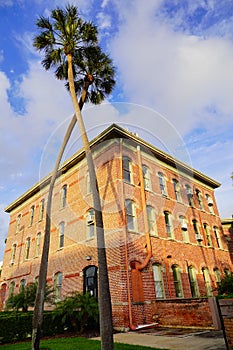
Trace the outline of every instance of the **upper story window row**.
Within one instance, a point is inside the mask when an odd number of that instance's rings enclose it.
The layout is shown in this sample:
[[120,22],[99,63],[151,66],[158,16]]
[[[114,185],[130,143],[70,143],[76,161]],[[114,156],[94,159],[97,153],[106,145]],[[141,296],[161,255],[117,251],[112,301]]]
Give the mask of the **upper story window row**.
[[[67,190],[68,186],[66,185],[64,185],[61,190],[60,195],[60,209],[62,209],[66,207],[67,205]],[[38,221],[40,221],[44,220],[45,214],[45,200],[43,197],[40,202],[38,207],[39,209],[38,217]],[[31,226],[32,226],[35,221],[36,215],[36,205],[33,204],[30,208],[29,211],[29,221],[28,225]],[[19,233],[22,223],[22,214],[19,214],[16,219],[16,234]]]
[[[181,184],[178,179],[174,178],[170,181],[167,180],[166,175],[162,171],[158,171],[156,175],[159,187],[159,191],[163,197],[168,197],[169,193],[169,196],[174,198],[178,203],[188,202],[189,206],[198,208],[203,211],[208,207],[209,213],[214,214],[213,204],[213,200],[208,193],[203,194],[199,189],[195,189],[188,184]],[[123,177],[124,181],[130,184],[134,184],[133,177],[133,166],[132,161],[128,156],[124,156],[122,161],[123,173]],[[152,173],[150,169],[147,165],[143,164],[142,167],[142,172],[144,187],[146,191],[152,191]],[[172,182],[172,186],[169,185]]]

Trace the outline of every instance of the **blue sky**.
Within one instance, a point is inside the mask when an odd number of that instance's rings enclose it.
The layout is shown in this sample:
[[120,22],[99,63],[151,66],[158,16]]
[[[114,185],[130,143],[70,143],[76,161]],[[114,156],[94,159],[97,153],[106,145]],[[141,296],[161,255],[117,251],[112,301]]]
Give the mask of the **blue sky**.
[[[232,197],[233,145],[233,0],[149,0],[145,1],[137,0],[77,0],[69,2],[78,6],[82,18],[93,21],[98,27],[101,45],[113,60],[117,70],[116,75],[117,83],[114,92],[104,104],[99,107],[86,106],[84,113],[85,122],[90,138],[113,122],[118,123],[165,150],[221,183],[221,187],[216,190],[216,197],[221,217],[230,217],[233,213]],[[48,16],[51,8],[67,5],[67,1],[27,0],[0,0],[0,144],[1,148],[0,163],[0,260],[2,259],[9,218],[3,209],[51,170],[66,126],[73,110],[69,95],[61,82],[56,81],[51,71],[46,73],[40,63],[41,58],[32,45],[33,38],[37,31],[35,23],[39,15]],[[77,129],[68,148],[67,155],[77,150],[81,146]]]

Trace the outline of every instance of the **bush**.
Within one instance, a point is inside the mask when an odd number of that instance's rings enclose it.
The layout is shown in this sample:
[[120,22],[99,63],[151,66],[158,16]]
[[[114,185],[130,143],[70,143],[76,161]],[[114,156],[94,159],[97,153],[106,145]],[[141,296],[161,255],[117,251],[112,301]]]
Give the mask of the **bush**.
[[[21,312],[6,312],[0,312],[0,344],[12,342],[21,341],[31,337],[33,312],[31,311],[25,313]],[[57,334],[61,334],[65,332],[64,327],[59,319],[55,319],[52,311],[45,311],[43,315],[42,336],[51,336]],[[69,331],[72,327],[68,325]]]
[[[23,312],[27,312],[29,307],[34,307],[36,296],[38,282],[28,284],[26,287],[22,287],[19,293],[18,294],[14,294],[9,297],[6,302],[6,310],[13,310],[17,311],[21,309]],[[53,303],[52,302],[51,294],[54,292],[53,291],[52,287],[46,285],[45,294],[45,301],[49,303]]]
[[233,273],[230,274],[225,276],[224,276],[218,286],[218,295],[226,296],[231,297],[233,297]]
[[72,293],[63,300],[57,303],[54,313],[55,318],[59,317],[64,325],[68,324],[72,325],[73,329],[79,330],[82,332],[87,329],[97,329],[99,324],[99,318],[98,303],[95,297],[91,296],[88,292],[84,294],[77,292]]

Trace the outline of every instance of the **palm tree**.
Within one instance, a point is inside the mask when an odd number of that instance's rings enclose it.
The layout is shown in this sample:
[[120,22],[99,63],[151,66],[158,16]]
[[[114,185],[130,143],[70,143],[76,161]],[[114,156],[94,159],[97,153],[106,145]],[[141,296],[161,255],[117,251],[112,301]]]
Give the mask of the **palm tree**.
[[[39,283],[33,321],[33,326],[32,349],[36,350],[39,349],[40,332],[41,328],[43,314],[44,294],[44,288],[46,281],[50,238],[51,214],[51,205],[53,189],[57,175],[60,162],[66,145],[77,120],[78,122],[86,154],[88,167],[90,175],[96,219],[96,227],[98,251],[99,279],[99,292],[100,326],[102,345],[102,349],[113,349],[113,335],[111,303],[107,267],[102,212],[96,175],[89,143],[81,114],[81,110],[85,101],[89,101],[95,103],[99,103],[111,92],[114,85],[114,71],[111,60],[101,50],[97,45],[97,28],[90,23],[83,22],[78,15],[76,7],[68,5],[64,10],[58,8],[51,12],[52,24],[49,19],[42,17],[38,20],[37,25],[41,30],[41,34],[35,37],[34,42],[34,46],[39,50],[43,50],[45,54],[45,58],[42,62],[46,70],[55,67],[56,69],[55,74],[58,79],[68,79],[68,85],[75,111],[74,115],[67,130],[62,146],[59,153],[53,173],[51,178],[46,213],[46,222],[44,243],[39,276]],[[76,93],[80,93],[81,96],[78,104]]]

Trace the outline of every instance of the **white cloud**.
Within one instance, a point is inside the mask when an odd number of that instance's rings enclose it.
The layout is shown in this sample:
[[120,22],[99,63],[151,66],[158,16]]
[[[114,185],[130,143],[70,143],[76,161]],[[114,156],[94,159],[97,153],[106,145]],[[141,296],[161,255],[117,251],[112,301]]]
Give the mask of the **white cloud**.
[[[205,39],[178,32],[174,32],[165,24],[154,20],[152,14],[154,10],[154,5],[140,12],[139,9],[140,3],[132,10],[126,16],[117,35],[112,42],[112,51],[116,64],[120,71],[125,93],[129,100],[155,108],[168,117],[178,128],[182,133],[190,130],[193,126],[203,122],[202,112],[209,106],[215,105],[221,112],[222,122],[228,122],[233,112],[233,101],[230,94],[233,89],[233,43],[223,38],[211,38]],[[218,122],[217,118],[213,122]]]

